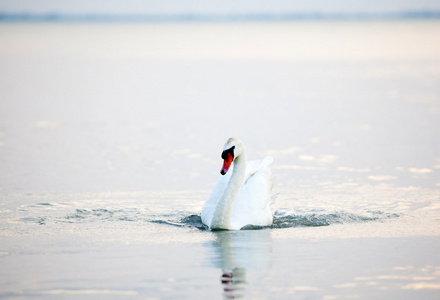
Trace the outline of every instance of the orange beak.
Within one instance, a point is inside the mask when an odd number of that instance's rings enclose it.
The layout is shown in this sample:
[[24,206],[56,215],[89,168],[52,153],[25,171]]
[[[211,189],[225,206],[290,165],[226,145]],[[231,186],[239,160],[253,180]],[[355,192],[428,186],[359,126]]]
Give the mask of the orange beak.
[[228,171],[231,165],[233,160],[233,156],[229,153],[227,153],[227,156],[223,163],[223,168],[222,168],[220,173],[223,175],[225,175]]

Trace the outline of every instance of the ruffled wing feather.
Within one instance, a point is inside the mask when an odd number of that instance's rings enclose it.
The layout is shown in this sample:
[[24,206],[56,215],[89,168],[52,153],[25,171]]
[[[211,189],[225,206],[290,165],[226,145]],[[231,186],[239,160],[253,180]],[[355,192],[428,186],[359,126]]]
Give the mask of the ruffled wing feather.
[[273,217],[270,206],[272,197],[270,193],[272,188],[272,175],[269,166],[273,160],[271,157],[266,157],[264,160],[248,162],[248,166],[246,172],[246,178],[244,183],[239,192],[235,201],[231,219],[231,224],[234,229],[239,229],[249,224],[263,226],[271,225],[273,221]]

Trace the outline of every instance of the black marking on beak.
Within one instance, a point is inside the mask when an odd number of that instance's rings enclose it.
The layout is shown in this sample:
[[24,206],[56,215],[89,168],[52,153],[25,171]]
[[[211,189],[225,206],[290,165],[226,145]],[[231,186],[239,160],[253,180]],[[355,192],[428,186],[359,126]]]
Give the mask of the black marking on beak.
[[221,158],[224,160],[228,158],[227,154],[229,154],[227,153],[231,154],[232,158],[236,157],[234,156],[234,152],[235,146],[232,146],[232,147],[228,149],[223,151],[221,155]]

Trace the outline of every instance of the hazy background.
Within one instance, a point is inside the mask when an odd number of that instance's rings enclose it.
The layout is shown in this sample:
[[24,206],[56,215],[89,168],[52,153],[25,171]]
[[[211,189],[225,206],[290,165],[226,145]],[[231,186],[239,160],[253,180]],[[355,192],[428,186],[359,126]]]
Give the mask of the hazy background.
[[[6,22],[0,23],[0,62],[1,66],[0,115],[0,186],[5,190],[79,190],[210,189],[216,180],[220,166],[220,150],[227,137],[237,136],[247,144],[250,160],[271,154],[275,159],[276,187],[294,188],[302,184],[332,183],[353,181],[364,184],[396,184],[400,186],[438,186],[439,150],[439,22],[433,17],[409,17],[401,12],[436,12],[440,7],[438,1],[331,1],[314,1],[303,3],[288,1],[75,1],[0,1],[0,12],[4,14],[49,14],[62,16],[91,14],[176,16],[190,14],[207,16],[264,14],[266,21],[279,14],[337,13],[334,20],[322,20],[315,16],[313,21],[276,22],[160,22]],[[371,13],[369,21],[363,21],[357,13]],[[338,21],[339,12],[346,16]]]
[[164,1],[154,0],[148,1],[134,0],[124,1],[120,0],[100,1],[64,1],[42,0],[35,1],[25,0],[12,1],[2,0],[0,4],[0,11],[12,13],[23,12],[43,13],[54,12],[69,14],[99,13],[112,14],[181,14],[185,13],[208,14],[246,14],[257,13],[274,14],[296,12],[304,13],[309,12],[344,12],[387,12],[410,11],[431,11],[440,9],[440,2],[433,0],[427,0],[413,1],[409,0],[401,1],[386,0],[382,1],[351,1],[347,0],[325,1],[319,0],[305,1],[297,1],[277,0],[271,1],[263,0],[251,1],[253,0],[223,1],[218,0],[210,1],[191,0],[187,1],[169,0]]

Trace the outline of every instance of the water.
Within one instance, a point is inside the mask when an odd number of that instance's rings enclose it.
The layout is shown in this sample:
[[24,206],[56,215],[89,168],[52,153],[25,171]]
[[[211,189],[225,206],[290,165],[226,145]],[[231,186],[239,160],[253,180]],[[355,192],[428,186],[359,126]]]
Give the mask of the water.
[[[288,298],[294,295],[300,298],[348,298],[353,296],[382,298],[399,297],[408,299],[421,295],[428,298],[436,299],[440,275],[438,263],[439,244],[438,209],[424,205],[422,201],[406,209],[386,208],[382,211],[369,211],[377,207],[358,200],[359,195],[338,195],[336,203],[348,202],[343,206],[346,211],[334,211],[327,196],[315,199],[310,205],[302,205],[280,195],[276,205],[275,225],[270,228],[255,228],[234,232],[210,232],[200,222],[199,211],[203,201],[203,193],[189,192],[122,192],[118,193],[60,194],[19,194],[3,196],[1,211],[2,223],[2,244],[1,248],[3,297],[70,298],[81,296],[111,298],[226,298],[232,295],[250,298]],[[407,197],[418,197],[423,191],[406,192]],[[365,209],[353,207],[350,201],[362,206],[369,206]]]
[[[440,167],[440,87],[440,22],[229,23],[193,24],[4,24],[0,25],[0,194],[0,298],[70,299],[81,297],[111,299],[217,299],[239,297],[247,299],[395,299],[438,299],[440,291],[440,183],[438,174]],[[249,226],[240,231],[210,232],[200,221],[200,210],[220,174],[222,145],[230,135],[244,140],[250,160],[273,155],[274,193],[278,194],[274,206],[274,225],[265,228]]]

